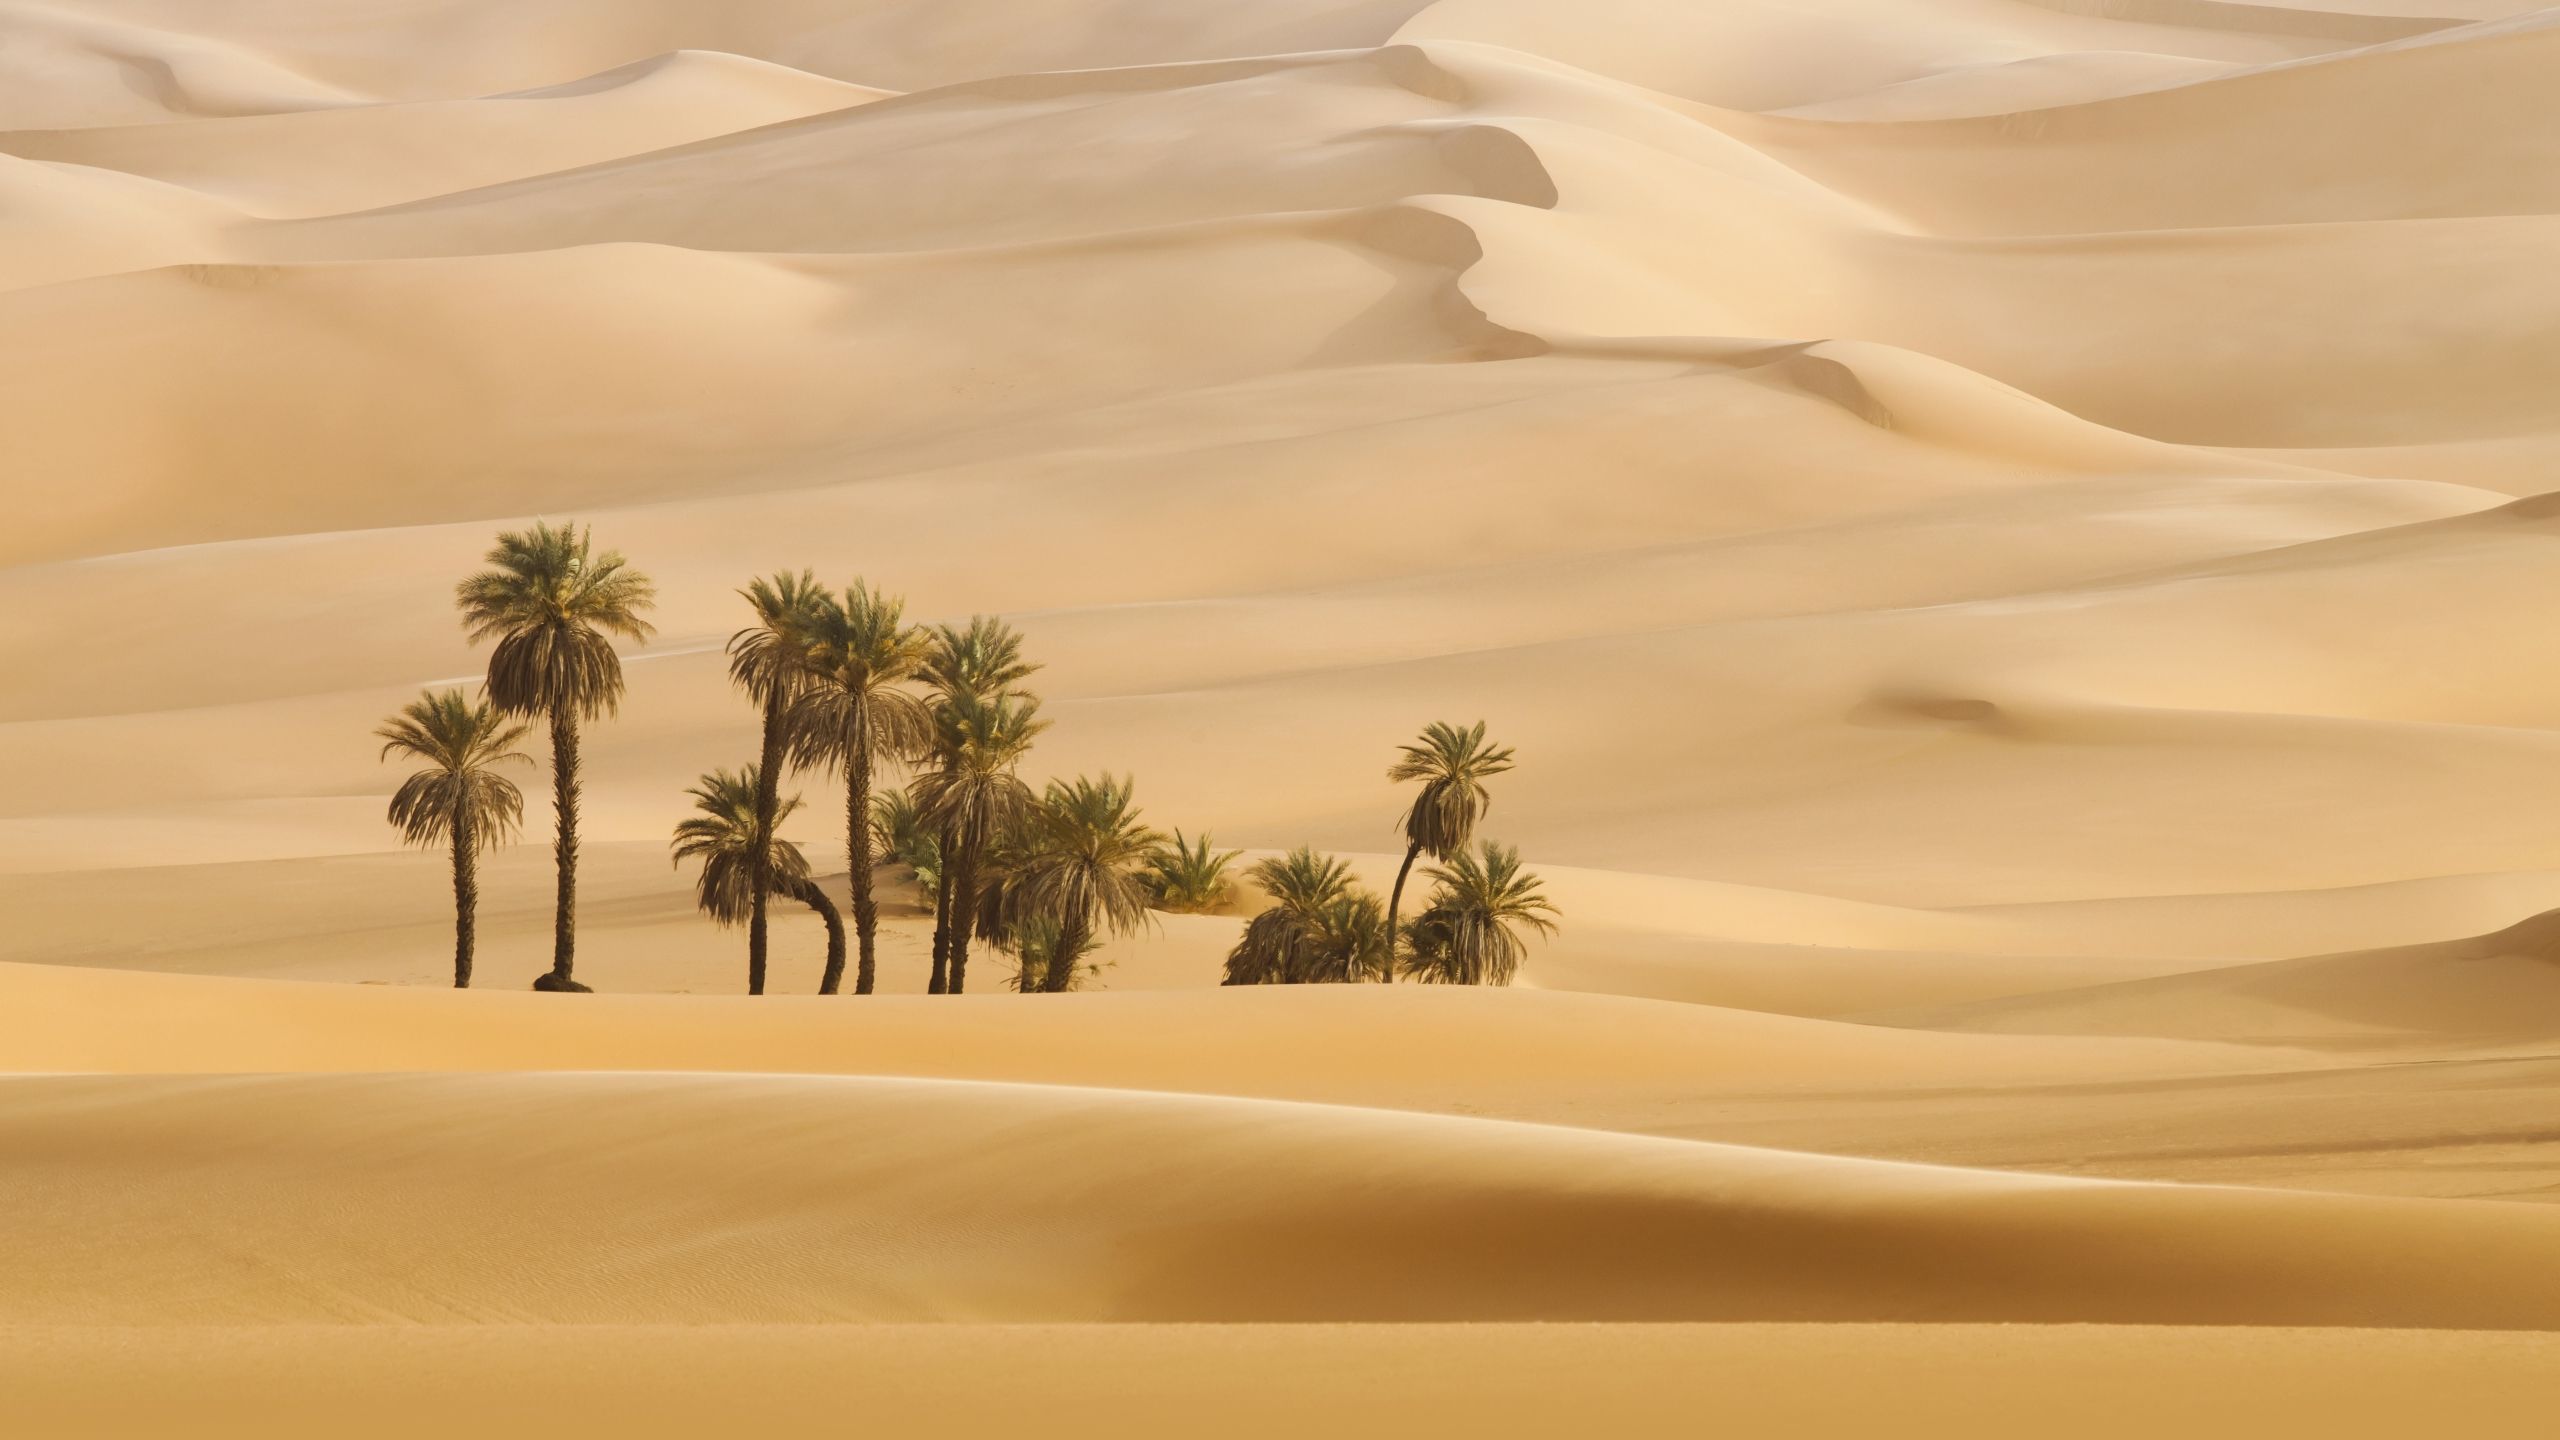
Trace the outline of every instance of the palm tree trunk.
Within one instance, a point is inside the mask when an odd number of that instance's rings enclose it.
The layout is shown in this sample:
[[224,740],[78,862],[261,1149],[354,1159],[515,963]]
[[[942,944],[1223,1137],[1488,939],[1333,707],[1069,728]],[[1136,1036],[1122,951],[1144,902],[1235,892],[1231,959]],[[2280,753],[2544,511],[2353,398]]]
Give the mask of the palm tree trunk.
[[453,881],[456,909],[454,984],[456,988],[469,988],[474,962],[477,888],[476,877],[476,847],[470,828],[470,818],[467,807],[458,807],[453,826]]
[[804,878],[784,884],[783,893],[808,905],[817,912],[825,926],[827,935],[827,958],[819,993],[823,995],[838,994],[846,963],[846,940],[842,916],[814,880]]
[[783,691],[778,681],[773,684],[764,705],[758,778],[755,796],[755,834],[750,855],[751,903],[748,930],[748,994],[763,995],[765,988],[769,943],[769,899],[773,889],[772,857],[781,757]]
[[579,793],[578,716],[565,701],[552,705],[549,718],[553,755],[556,829],[555,852],[557,883],[553,968],[536,987],[558,991],[585,989],[574,981],[574,922],[578,852],[577,826]]
[[949,935],[952,904],[954,857],[951,853],[947,834],[943,837],[942,862],[938,870],[935,927],[932,951],[932,964],[928,994],[945,994],[948,989],[948,971]]
[[1409,845],[1393,885],[1388,910],[1387,958],[1382,983],[1393,983],[1399,934],[1397,924],[1401,895],[1412,867],[1421,849],[1419,841]]
[[877,913],[873,889],[871,838],[868,820],[871,780],[871,760],[869,744],[856,744],[847,764],[847,810],[849,882],[858,948],[855,994],[873,994],[875,982],[875,941]]
[[949,973],[948,994],[964,994],[969,945],[976,917],[976,886],[978,862],[978,846],[969,845],[955,868],[959,873],[953,883],[950,920]]
[[1059,935],[1043,980],[1042,991],[1050,993],[1063,993],[1068,990],[1083,952],[1090,942],[1091,926],[1089,917],[1076,917],[1061,925]]

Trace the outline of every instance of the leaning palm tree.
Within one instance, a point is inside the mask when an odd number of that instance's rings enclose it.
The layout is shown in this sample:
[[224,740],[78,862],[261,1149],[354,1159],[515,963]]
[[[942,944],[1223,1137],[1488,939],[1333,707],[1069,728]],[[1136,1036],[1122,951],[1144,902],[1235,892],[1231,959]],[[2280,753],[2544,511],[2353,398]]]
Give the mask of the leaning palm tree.
[[[687,792],[694,797],[696,814],[677,823],[671,847],[676,865],[693,858],[703,864],[697,883],[697,906],[724,928],[752,920],[755,882],[759,868],[770,878],[774,893],[807,904],[822,920],[827,934],[827,958],[819,993],[838,994],[846,958],[844,929],[840,913],[814,879],[801,849],[759,823],[761,776],[753,765],[735,773],[719,769],[702,776],[700,784]],[[775,823],[798,808],[798,797],[780,797],[776,804]],[[758,848],[765,850],[763,867],[756,864]],[[761,848],[757,842],[759,835],[770,837]]]
[[[755,613],[755,623],[734,633],[727,646],[731,679],[759,706],[761,720],[759,761],[754,772],[761,778],[753,812],[761,832],[770,837],[777,822],[778,788],[785,744],[789,738],[788,712],[811,678],[806,663],[810,634],[823,606],[832,602],[810,571],[756,579],[741,593]],[[769,868],[771,846],[758,847],[750,855],[749,994],[763,994],[768,944],[768,902],[776,880]]]
[[582,991],[587,988],[573,979],[579,725],[617,710],[625,686],[622,668],[608,635],[644,642],[654,631],[641,614],[653,604],[654,589],[617,551],[594,554],[587,529],[538,522],[527,532],[502,534],[486,558],[494,568],[461,582],[456,597],[472,641],[495,640],[485,685],[487,697],[503,714],[547,719],[553,756],[557,879],[553,968],[534,983],[539,990]]
[[1015,865],[1010,894],[1020,916],[1045,922],[1056,930],[1042,988],[1050,992],[1065,991],[1074,972],[1073,961],[1091,948],[1104,930],[1125,935],[1147,923],[1149,894],[1145,867],[1165,836],[1144,824],[1132,802],[1133,782],[1104,773],[1099,780],[1052,781],[1036,810],[1029,817],[1024,857]]
[[904,600],[876,593],[859,581],[848,587],[841,602],[823,595],[805,632],[804,663],[812,679],[794,703],[788,720],[794,763],[843,772],[850,894],[858,946],[856,994],[873,993],[877,912],[873,891],[873,776],[878,765],[913,762],[930,746],[933,717],[922,700],[901,687],[920,675],[927,653],[927,636],[903,623]]
[[1520,928],[1551,936],[1556,930],[1557,908],[1544,896],[1538,876],[1521,870],[1516,849],[1488,841],[1482,847],[1482,859],[1464,851],[1426,873],[1436,886],[1429,907],[1409,926],[1406,974],[1428,983],[1509,985],[1526,953]]
[[1156,907],[1176,913],[1202,913],[1217,910],[1233,900],[1235,887],[1227,872],[1241,851],[1214,852],[1207,833],[1191,841],[1178,829],[1169,842],[1157,848],[1147,859],[1149,885]]
[[427,763],[402,783],[390,800],[388,816],[407,843],[424,846],[450,841],[456,914],[454,985],[468,988],[474,965],[478,855],[510,839],[521,820],[522,798],[518,788],[495,768],[509,762],[531,763],[530,758],[513,748],[530,726],[510,722],[489,703],[470,703],[459,688],[424,693],[378,729],[384,760],[398,753]]
[[[1403,746],[1403,757],[1387,772],[1390,781],[1423,781],[1423,788],[1406,813],[1402,826],[1408,845],[1391,891],[1386,911],[1391,948],[1403,889],[1417,857],[1425,853],[1445,862],[1463,853],[1490,798],[1482,781],[1513,768],[1513,750],[1486,744],[1486,725],[1480,721],[1468,729],[1437,721],[1426,728],[1416,743]],[[1381,973],[1381,979],[1393,980],[1392,961]]]
[[[967,626],[939,625],[930,630],[922,677],[936,695],[930,759],[938,769],[948,770],[954,761],[943,745],[954,705],[965,696],[985,700],[1001,695],[1040,667],[1022,659],[1020,635],[999,619],[982,615],[973,617]],[[974,912],[974,897],[962,897],[955,906],[954,889],[961,877],[954,864],[946,863],[938,875],[929,993],[946,993],[950,986],[950,960],[955,932],[966,929]],[[956,838],[937,823],[937,849],[948,863],[957,856]]]
[[1384,912],[1376,896],[1354,885],[1349,864],[1302,846],[1287,855],[1258,862],[1247,874],[1269,894],[1273,903],[1250,921],[1226,963],[1225,985],[1335,983],[1372,979],[1387,961]]
[[953,696],[937,714],[936,768],[919,777],[915,788],[920,809],[942,838],[945,860],[941,928],[947,935],[946,966],[937,966],[946,993],[963,994],[970,937],[975,925],[979,865],[992,843],[1025,820],[1037,799],[1016,772],[1020,760],[1048,722],[1037,718],[1038,699],[1026,695],[1002,694],[983,699],[965,692]]

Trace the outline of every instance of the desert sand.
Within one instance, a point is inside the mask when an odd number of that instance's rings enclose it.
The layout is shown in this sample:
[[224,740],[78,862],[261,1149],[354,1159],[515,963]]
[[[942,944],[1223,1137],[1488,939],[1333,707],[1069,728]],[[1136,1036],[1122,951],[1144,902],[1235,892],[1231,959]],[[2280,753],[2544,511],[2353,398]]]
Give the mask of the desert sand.
[[[903,1434],[2549,1435],[2560,1401],[2560,700],[2560,85],[2560,10],[2509,0],[369,0],[0,0],[0,1434]],[[1259,856],[1314,843],[1383,888],[1397,861],[1392,754],[1425,721],[1483,719],[1521,754],[1485,824],[1540,872],[1565,921],[1510,989],[1217,986],[1250,905],[1113,940],[1091,993],[925,995],[930,904],[884,867],[880,995],[817,997],[818,926],[779,909],[776,995],[742,996],[743,941],[702,919],[665,843],[698,773],[753,758],[756,720],[723,668],[747,578],[800,566],[898,591],[923,620],[999,613],[1026,634],[1050,717],[1034,776],[1133,770],[1148,818]],[[478,986],[454,992],[444,857],[397,847],[373,726],[421,688],[479,676],[450,599],[499,529],[574,516],[659,583],[621,715],[588,735],[578,999],[527,992],[550,958],[549,806],[531,774],[525,840],[485,861]],[[793,835],[840,894],[847,856],[813,775]]]

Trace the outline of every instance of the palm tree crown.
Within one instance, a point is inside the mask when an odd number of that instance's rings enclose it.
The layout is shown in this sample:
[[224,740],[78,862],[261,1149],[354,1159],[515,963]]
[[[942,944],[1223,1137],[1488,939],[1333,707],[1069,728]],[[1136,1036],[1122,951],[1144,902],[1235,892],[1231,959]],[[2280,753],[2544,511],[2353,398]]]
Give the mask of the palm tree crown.
[[924,816],[964,852],[979,852],[1027,816],[1037,797],[1015,772],[1019,762],[1049,722],[1038,717],[1039,700],[1028,695],[1000,694],[985,698],[962,691],[936,713],[935,749],[943,764],[916,779],[915,796]]
[[377,730],[385,760],[399,754],[425,763],[406,778],[391,798],[388,817],[408,844],[429,847],[462,835],[474,852],[486,852],[512,838],[522,819],[522,793],[495,767],[508,762],[530,763],[530,757],[512,748],[531,727],[508,719],[491,704],[470,702],[459,688],[423,693]]
[[624,689],[622,666],[607,637],[614,634],[639,643],[655,632],[641,615],[654,601],[654,587],[617,552],[592,553],[587,529],[537,522],[529,532],[503,534],[486,558],[494,568],[461,582],[456,596],[472,641],[495,640],[487,678],[488,697],[505,713],[528,716],[560,711],[591,720],[616,709]]
[[832,603],[832,597],[818,585],[812,572],[805,570],[795,575],[785,572],[755,580],[739,593],[755,614],[754,623],[734,633],[726,645],[731,679],[762,707],[790,701],[810,676],[807,661],[809,638],[824,608]]
[[1556,932],[1557,908],[1544,896],[1538,876],[1521,870],[1516,849],[1487,841],[1480,857],[1464,851],[1426,873],[1436,886],[1429,905],[1410,927],[1406,974],[1431,983],[1509,985],[1525,955],[1525,943],[1517,931],[1526,928],[1548,936]]
[[[1072,962],[1105,930],[1124,935],[1147,923],[1149,894],[1144,866],[1165,837],[1143,823],[1133,803],[1133,783],[1105,774],[1098,779],[1051,782],[1039,806],[1029,815],[1022,855],[1009,887],[1020,914],[1050,920],[1057,928],[1056,952]],[[1053,962],[1042,987],[1052,991],[1065,990],[1072,971]]]
[[1486,744],[1486,725],[1480,721],[1467,729],[1437,721],[1426,728],[1417,743],[1402,746],[1403,756],[1388,770],[1390,781],[1422,781],[1423,789],[1406,813],[1402,826],[1408,842],[1435,859],[1449,859],[1463,852],[1490,799],[1483,780],[1513,768],[1513,750]]
[[928,636],[903,622],[903,602],[857,582],[846,589],[842,602],[822,595],[804,630],[803,660],[812,681],[794,702],[791,719],[793,763],[836,771],[861,753],[877,765],[918,759],[933,739],[930,711],[921,699],[899,687],[921,676],[928,653]]
[[1157,907],[1175,912],[1200,913],[1216,910],[1233,900],[1235,887],[1227,872],[1241,851],[1213,851],[1210,837],[1205,833],[1193,840],[1177,829],[1170,841],[1158,847],[1147,859],[1150,887]]
[[1355,885],[1349,863],[1302,846],[1285,856],[1261,860],[1247,872],[1272,898],[1273,904],[1252,919],[1227,959],[1225,985],[1342,983],[1378,978],[1388,962],[1387,922],[1378,898]]
[[[699,784],[686,792],[694,799],[696,813],[677,823],[671,845],[673,863],[700,860],[703,868],[697,879],[697,907],[725,928],[745,923],[751,911],[751,879],[757,831],[756,812],[757,767],[750,763],[737,771],[715,770],[703,775]],[[795,843],[776,836],[771,842],[772,870],[777,886],[808,877],[810,870],[804,854]],[[794,795],[777,803],[776,822],[796,811],[801,801]]]

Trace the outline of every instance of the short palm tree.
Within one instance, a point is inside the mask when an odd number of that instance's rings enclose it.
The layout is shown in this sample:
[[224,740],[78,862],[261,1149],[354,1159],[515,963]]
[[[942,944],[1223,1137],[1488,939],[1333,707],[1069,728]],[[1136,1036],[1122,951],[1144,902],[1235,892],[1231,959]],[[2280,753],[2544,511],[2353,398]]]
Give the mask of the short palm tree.
[[[1133,783],[1105,774],[1098,780],[1053,781],[1027,823],[1023,857],[1015,864],[1008,893],[1017,910],[1016,927],[1033,918],[1055,928],[1051,964],[1046,968],[1042,989],[1064,991],[1074,971],[1072,962],[1091,948],[1104,931],[1126,935],[1148,922],[1147,863],[1165,837],[1143,823],[1133,803]],[[1061,955],[1068,964],[1053,963]]]
[[1273,903],[1250,921],[1226,963],[1225,985],[1339,983],[1371,979],[1388,962],[1384,910],[1375,896],[1354,884],[1349,864],[1302,846],[1287,855],[1258,862],[1247,874],[1269,894]]
[[[935,694],[933,739],[929,758],[936,769],[948,769],[954,760],[943,747],[953,706],[963,697],[987,700],[1004,694],[1040,667],[1023,659],[1021,636],[1004,622],[984,615],[973,617],[966,627],[939,625],[929,631],[922,677]],[[963,878],[955,863],[959,851],[955,838],[935,820],[937,849],[945,861],[937,879],[930,993],[944,993],[952,988],[950,962],[955,934],[967,929],[975,913],[975,895],[964,895],[955,902],[954,889]]]
[[[758,705],[761,718],[759,761],[753,772],[761,779],[753,811],[762,832],[771,837],[776,823],[779,779],[789,733],[788,714],[796,699],[809,687],[808,638],[822,608],[832,602],[810,571],[756,579],[741,594],[754,610],[755,623],[734,633],[727,646],[731,679]],[[760,995],[764,990],[768,942],[768,903],[775,881],[767,863],[773,850],[770,846],[755,848],[750,857],[749,994]]]
[[1480,858],[1465,851],[1426,873],[1436,886],[1428,908],[1409,926],[1406,974],[1428,983],[1510,985],[1525,954],[1525,943],[1518,931],[1526,928],[1548,936],[1556,932],[1557,909],[1543,894],[1538,876],[1521,870],[1516,849],[1486,841]]
[[1216,910],[1233,901],[1235,887],[1227,872],[1241,851],[1214,852],[1207,833],[1191,841],[1178,829],[1169,842],[1158,847],[1147,859],[1149,886],[1157,908],[1179,913],[1202,913]]
[[940,927],[948,937],[936,978],[945,982],[939,993],[963,994],[970,938],[975,925],[979,865],[993,842],[1025,821],[1037,800],[1016,772],[1019,762],[1047,722],[1038,718],[1038,700],[1022,694],[999,694],[987,699],[964,692],[952,696],[937,713],[936,767],[918,778],[915,791],[921,811],[940,835],[945,859]]
[[[1513,768],[1513,750],[1486,744],[1486,725],[1480,721],[1468,729],[1437,721],[1426,728],[1416,743],[1403,746],[1403,757],[1387,772],[1390,781],[1421,781],[1423,786],[1401,823],[1408,845],[1388,899],[1387,924],[1392,946],[1403,888],[1417,857],[1425,853],[1444,862],[1462,854],[1490,800],[1483,780]],[[1391,962],[1380,975],[1391,981],[1395,966]]]
[[[819,993],[832,995],[839,991],[847,954],[841,914],[814,879],[801,849],[759,823],[760,774],[753,765],[735,773],[719,769],[702,776],[700,784],[687,792],[694,797],[696,814],[677,823],[671,847],[675,863],[698,859],[703,866],[697,881],[697,907],[723,927],[745,923],[752,918],[759,835],[768,836],[762,870],[770,877],[773,892],[808,905],[822,920],[827,934],[827,957]],[[775,823],[798,808],[798,797],[780,797],[776,802]]]
[[494,640],[485,687],[488,700],[507,716],[544,717],[550,731],[556,823],[557,888],[553,968],[534,983],[537,990],[584,991],[573,977],[580,723],[614,712],[625,689],[622,667],[608,637],[617,635],[639,643],[655,632],[641,614],[653,604],[654,587],[617,552],[593,553],[587,529],[538,522],[529,531],[502,534],[486,558],[493,567],[460,583],[456,598],[472,641]]
[[807,629],[804,662],[812,677],[790,711],[794,763],[843,773],[850,895],[858,946],[856,994],[872,994],[875,982],[876,904],[873,893],[873,776],[880,765],[914,762],[929,749],[933,717],[923,701],[902,687],[920,675],[928,651],[926,634],[903,623],[903,600],[875,592],[859,581],[848,587],[841,602],[825,595]]
[[388,815],[406,843],[424,846],[450,841],[456,914],[454,985],[466,989],[472,977],[476,942],[477,856],[511,838],[521,820],[521,792],[496,768],[506,763],[530,763],[530,758],[513,748],[530,726],[504,718],[490,703],[470,703],[459,688],[424,693],[377,729],[385,760],[396,754],[426,762],[400,785],[390,801]]
[[880,855],[907,865],[922,890],[929,894],[938,889],[942,863],[937,833],[926,823],[915,802],[912,787],[881,792],[872,799],[870,837]]

